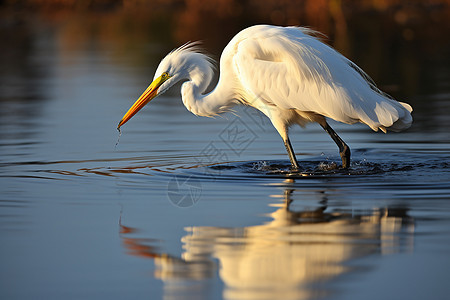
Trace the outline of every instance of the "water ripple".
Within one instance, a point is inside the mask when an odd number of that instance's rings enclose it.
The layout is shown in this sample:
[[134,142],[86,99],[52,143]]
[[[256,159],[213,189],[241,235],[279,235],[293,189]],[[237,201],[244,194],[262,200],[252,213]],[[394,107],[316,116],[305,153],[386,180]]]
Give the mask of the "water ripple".
[[[11,173],[3,172],[0,177],[15,177],[57,180],[91,176],[113,177],[118,178],[131,175],[156,176],[166,177],[175,175],[191,177],[201,180],[260,180],[277,178],[282,179],[340,179],[347,180],[348,178],[383,177],[386,185],[392,184],[387,178],[392,178],[396,183],[399,178],[410,176],[429,177],[424,180],[428,184],[431,177],[436,176],[435,182],[439,182],[450,174],[449,169],[448,153],[436,151],[432,153],[425,151],[407,151],[391,153],[384,153],[382,157],[377,149],[358,149],[349,169],[341,169],[339,160],[321,156],[307,160],[300,160],[302,170],[292,171],[288,160],[268,161],[264,160],[248,161],[233,161],[210,164],[199,164],[196,156],[187,155],[183,156],[165,155],[130,156],[105,159],[101,158],[93,159],[49,161],[33,161],[1,163],[0,167],[21,166],[25,168],[22,172]],[[41,168],[44,166],[53,166],[53,168]],[[367,181],[366,186],[371,184]]]

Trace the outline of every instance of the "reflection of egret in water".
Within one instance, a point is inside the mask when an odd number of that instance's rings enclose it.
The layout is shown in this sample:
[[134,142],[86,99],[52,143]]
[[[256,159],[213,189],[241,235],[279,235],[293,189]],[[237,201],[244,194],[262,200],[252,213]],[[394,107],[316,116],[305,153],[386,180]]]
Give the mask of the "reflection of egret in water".
[[[324,296],[329,292],[313,286],[356,269],[346,265],[349,260],[377,253],[390,253],[398,251],[401,247],[412,248],[412,234],[414,227],[412,218],[407,215],[407,208],[399,207],[374,209],[367,213],[359,213],[342,211],[327,212],[327,200],[325,193],[321,192],[320,208],[309,211],[292,211],[290,207],[292,190],[286,190],[284,203],[273,204],[279,208],[269,215],[273,219],[265,224],[240,228],[196,227],[185,228],[188,233],[182,239],[184,251],[181,258],[159,253],[156,249],[142,245],[141,240],[128,238],[127,233],[122,230],[123,241],[132,254],[153,257],[157,266],[156,277],[162,279],[166,285],[166,296],[171,299],[181,298],[191,291],[180,288],[180,283],[210,278],[215,274],[217,267],[215,259],[219,260],[219,276],[225,284],[224,299],[299,299]],[[197,288],[206,291],[206,287],[199,282]]]

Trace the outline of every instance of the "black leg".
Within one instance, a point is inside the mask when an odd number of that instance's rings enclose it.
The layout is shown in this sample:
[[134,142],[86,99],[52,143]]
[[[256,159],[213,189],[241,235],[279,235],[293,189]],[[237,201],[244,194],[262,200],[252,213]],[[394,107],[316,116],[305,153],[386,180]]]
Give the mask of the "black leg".
[[350,161],[351,153],[350,149],[348,146],[337,134],[329,125],[325,120],[324,124],[320,123],[320,124],[324,130],[328,133],[337,145],[339,147],[340,155],[342,160],[342,164],[343,168],[347,169],[350,165]]
[[289,158],[291,162],[292,167],[294,170],[298,170],[299,168],[299,166],[294,152],[291,144],[289,138],[287,138],[284,142],[286,149],[288,153]]
[[290,204],[291,204],[293,200],[291,199],[291,195],[294,190],[292,189],[287,189],[284,191],[285,201],[285,205],[286,211],[289,211]]

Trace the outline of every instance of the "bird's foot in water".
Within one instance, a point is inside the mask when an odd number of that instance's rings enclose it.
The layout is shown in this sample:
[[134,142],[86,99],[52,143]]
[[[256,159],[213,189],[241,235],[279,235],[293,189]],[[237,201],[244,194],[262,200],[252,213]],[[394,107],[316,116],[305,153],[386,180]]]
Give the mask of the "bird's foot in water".
[[283,166],[279,165],[276,169],[269,171],[268,174],[281,174],[287,176],[293,175],[297,175],[303,172],[303,171],[297,164],[297,167],[292,166],[288,167],[284,165]]
[[351,152],[349,147],[348,147],[345,143],[341,152],[340,150],[340,154],[342,161],[342,169],[348,169],[350,166],[350,162]]
[[288,169],[288,173],[297,173],[301,172],[300,168],[297,161],[293,162],[295,163],[291,163],[291,166],[289,170]]
[[344,159],[342,159],[342,166],[339,167],[340,170],[348,170],[350,166],[350,162],[348,160]]
[[291,167],[286,171],[286,175],[297,175],[303,172],[305,170],[302,170],[299,166],[297,162],[295,163],[297,164],[291,164]]

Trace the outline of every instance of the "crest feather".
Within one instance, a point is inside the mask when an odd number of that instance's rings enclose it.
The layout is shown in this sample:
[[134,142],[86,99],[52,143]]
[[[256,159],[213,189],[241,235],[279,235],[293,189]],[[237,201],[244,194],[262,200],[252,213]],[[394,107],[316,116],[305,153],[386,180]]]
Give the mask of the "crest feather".
[[195,41],[193,42],[188,42],[170,52],[169,55],[173,54],[176,55],[194,54],[199,55],[204,59],[207,61],[211,68],[215,70],[216,68],[216,61],[208,54],[206,52],[201,46],[201,42],[199,41]]

